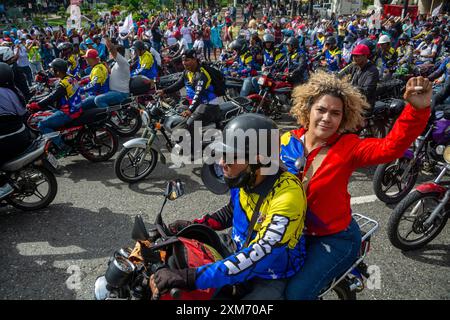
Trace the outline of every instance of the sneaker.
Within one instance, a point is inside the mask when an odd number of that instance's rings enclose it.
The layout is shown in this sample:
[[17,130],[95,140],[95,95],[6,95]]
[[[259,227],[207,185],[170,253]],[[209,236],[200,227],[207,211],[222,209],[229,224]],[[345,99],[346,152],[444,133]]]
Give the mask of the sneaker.
[[2,199],[9,195],[10,194],[14,191],[14,188],[8,183],[6,183],[6,184],[0,187],[0,199]]

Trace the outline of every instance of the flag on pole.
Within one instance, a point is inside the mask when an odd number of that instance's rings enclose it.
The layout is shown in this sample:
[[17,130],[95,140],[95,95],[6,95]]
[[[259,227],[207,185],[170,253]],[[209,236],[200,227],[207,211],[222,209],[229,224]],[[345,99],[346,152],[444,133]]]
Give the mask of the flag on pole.
[[440,4],[440,5],[435,8],[432,12],[432,17],[437,16],[438,16],[441,9],[443,3]]
[[129,33],[131,29],[133,26],[133,20],[131,12],[126,18],[124,22],[122,27],[119,28],[119,32],[122,33]]

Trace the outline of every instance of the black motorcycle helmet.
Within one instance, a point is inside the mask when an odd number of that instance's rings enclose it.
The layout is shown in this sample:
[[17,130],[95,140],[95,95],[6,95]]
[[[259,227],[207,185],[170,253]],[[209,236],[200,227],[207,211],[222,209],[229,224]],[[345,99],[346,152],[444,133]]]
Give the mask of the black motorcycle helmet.
[[66,60],[59,58],[57,58],[53,60],[49,65],[55,72],[67,72],[68,68],[68,64]]
[[369,58],[373,57],[375,55],[376,49],[376,43],[373,41],[369,39],[364,39],[358,44],[363,44],[367,46],[370,49],[371,55]]
[[[250,163],[246,170],[242,171],[238,176],[231,178],[224,177],[224,180],[230,188],[243,188],[248,189],[253,187],[256,177],[256,172],[260,167],[269,166],[271,162],[268,158],[272,160],[272,155],[275,155],[278,160],[279,148],[276,150],[272,150],[272,139],[273,129],[278,136],[278,127],[274,121],[261,114],[248,113],[239,116],[230,121],[223,130],[223,142],[214,142],[211,146],[216,154],[221,154],[225,160],[231,157],[242,160],[244,159]],[[264,157],[264,164],[259,162],[255,163],[257,156]],[[256,141],[250,139],[252,131],[257,133],[253,137]],[[242,139],[242,133],[249,133],[250,135],[246,136]]]
[[299,42],[298,38],[294,37],[289,37],[286,41],[286,45],[289,45],[296,49],[299,47]]
[[144,42],[140,40],[136,40],[133,44],[133,48],[136,50],[146,50],[146,46]]
[[69,42],[62,42],[64,43],[60,43],[57,47],[57,48],[59,51],[63,51],[72,50],[73,49],[73,45]]
[[335,37],[333,36],[329,37],[328,37],[325,42],[325,46],[327,44],[334,46],[337,44],[337,41]]
[[0,62],[0,87],[12,87],[14,84],[14,74],[12,68],[7,64],[3,62]]
[[235,51],[239,54],[240,54],[245,51],[247,47],[246,43],[238,40],[233,40],[235,41],[232,41],[229,47],[230,50],[234,50]]
[[433,39],[433,35],[429,34],[427,34],[424,39],[426,42],[431,42]]
[[351,44],[355,42],[355,39],[351,36],[346,36],[343,41],[343,43],[349,43]]

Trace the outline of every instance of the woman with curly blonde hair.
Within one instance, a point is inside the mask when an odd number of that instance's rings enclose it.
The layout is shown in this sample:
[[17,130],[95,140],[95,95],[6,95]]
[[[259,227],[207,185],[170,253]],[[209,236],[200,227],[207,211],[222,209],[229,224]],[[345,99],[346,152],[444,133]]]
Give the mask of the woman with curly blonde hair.
[[[370,138],[362,139],[353,133],[363,122],[362,112],[369,106],[364,96],[346,80],[340,80],[336,76],[319,71],[311,77],[308,83],[296,87],[293,92],[294,104],[291,113],[297,118],[300,128],[284,134],[281,139],[281,158],[290,172],[297,174],[303,182],[306,191],[308,207],[304,231],[306,242],[307,258],[301,270],[289,280],[286,292],[286,299],[316,299],[320,293],[335,277],[339,276],[349,268],[356,259],[361,245],[361,234],[358,226],[351,216],[350,197],[347,188],[350,177],[357,168],[389,162],[401,156],[425,127],[430,114],[432,87],[430,81],[421,77],[408,80],[404,98],[408,103],[389,134],[382,139]],[[296,169],[295,162],[304,153],[306,157],[305,165],[301,170]]]

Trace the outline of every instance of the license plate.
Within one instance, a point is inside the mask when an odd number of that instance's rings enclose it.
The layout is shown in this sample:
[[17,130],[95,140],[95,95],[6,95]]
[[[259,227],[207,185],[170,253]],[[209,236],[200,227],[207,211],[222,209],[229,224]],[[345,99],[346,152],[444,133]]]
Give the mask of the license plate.
[[48,161],[56,170],[58,166],[58,160],[52,155],[54,154],[48,153],[47,158]]
[[258,80],[258,84],[260,85],[264,85],[265,80],[264,82],[265,79],[262,77],[261,76]]

